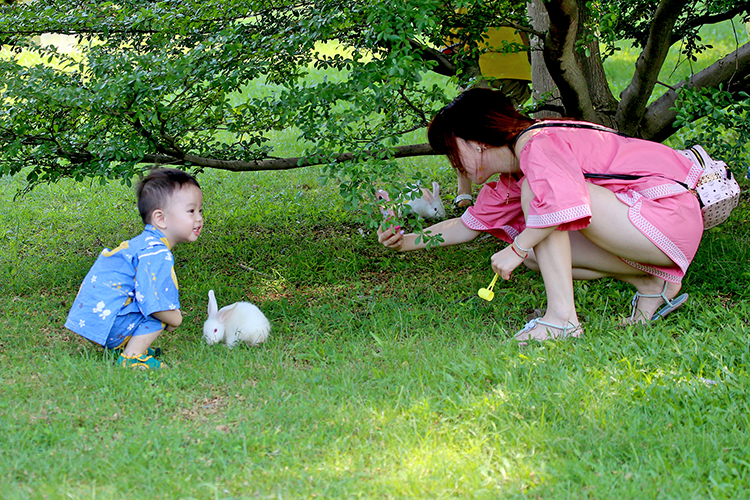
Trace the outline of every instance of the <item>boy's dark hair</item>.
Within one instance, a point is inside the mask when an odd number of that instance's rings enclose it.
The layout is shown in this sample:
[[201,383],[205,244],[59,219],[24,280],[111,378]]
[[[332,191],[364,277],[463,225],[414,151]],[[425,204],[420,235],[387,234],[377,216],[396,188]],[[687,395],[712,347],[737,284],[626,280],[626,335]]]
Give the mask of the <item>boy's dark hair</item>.
[[138,203],[138,209],[144,224],[150,224],[153,212],[158,209],[163,208],[167,202],[169,196],[175,191],[182,188],[185,185],[194,185],[200,189],[200,186],[195,178],[188,173],[177,169],[169,168],[160,168],[151,171],[148,175],[139,182],[136,188],[136,192]]

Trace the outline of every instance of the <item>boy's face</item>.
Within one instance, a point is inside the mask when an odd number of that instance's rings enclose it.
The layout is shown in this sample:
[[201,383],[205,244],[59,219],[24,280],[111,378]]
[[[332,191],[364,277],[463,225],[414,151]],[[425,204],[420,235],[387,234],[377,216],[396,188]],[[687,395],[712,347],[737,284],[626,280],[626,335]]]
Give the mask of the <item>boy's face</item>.
[[169,198],[166,206],[162,211],[161,224],[155,224],[165,235],[172,246],[182,242],[193,242],[197,240],[203,227],[202,205],[203,197],[201,190],[193,184],[185,184],[179,189],[175,190]]

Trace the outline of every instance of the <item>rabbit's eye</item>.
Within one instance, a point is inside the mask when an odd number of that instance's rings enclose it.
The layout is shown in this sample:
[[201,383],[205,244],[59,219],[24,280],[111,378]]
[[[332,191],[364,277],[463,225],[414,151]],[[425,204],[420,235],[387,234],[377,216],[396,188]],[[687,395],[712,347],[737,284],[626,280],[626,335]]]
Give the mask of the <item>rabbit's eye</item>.
[[217,332],[218,330],[219,329],[214,329],[214,332]]

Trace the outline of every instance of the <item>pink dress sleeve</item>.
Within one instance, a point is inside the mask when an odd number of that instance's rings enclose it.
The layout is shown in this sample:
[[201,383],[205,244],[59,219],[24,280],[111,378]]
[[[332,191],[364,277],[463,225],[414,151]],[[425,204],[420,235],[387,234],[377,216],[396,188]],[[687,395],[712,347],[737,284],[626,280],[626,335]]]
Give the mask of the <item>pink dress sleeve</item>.
[[533,228],[556,226],[562,231],[573,231],[583,229],[589,225],[591,217],[590,199],[583,169],[568,143],[555,134],[538,134],[530,139],[521,152],[519,161],[534,197],[530,204],[526,225]]
[[463,223],[470,229],[489,233],[498,238],[509,243],[526,227],[521,206],[521,198],[520,181],[502,175],[499,180],[486,183],[481,189],[474,206],[469,207],[461,218]]

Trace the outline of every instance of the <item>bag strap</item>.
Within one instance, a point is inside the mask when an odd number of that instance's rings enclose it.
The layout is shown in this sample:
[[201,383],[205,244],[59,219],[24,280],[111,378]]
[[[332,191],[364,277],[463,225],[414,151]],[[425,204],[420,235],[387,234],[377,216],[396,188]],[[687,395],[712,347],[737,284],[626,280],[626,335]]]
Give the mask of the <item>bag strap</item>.
[[530,130],[542,128],[553,127],[574,128],[595,130],[599,131],[612,133],[623,137],[632,138],[631,136],[610,128],[595,124],[575,122],[539,122],[527,128],[518,135],[520,135]]

